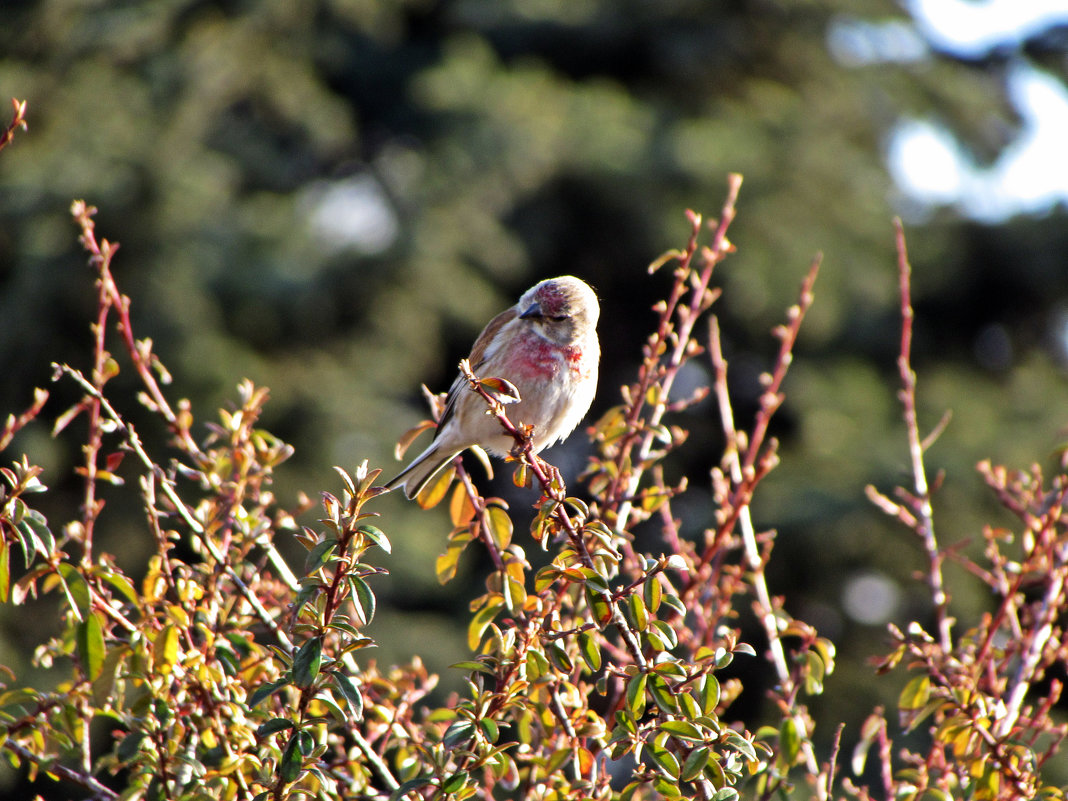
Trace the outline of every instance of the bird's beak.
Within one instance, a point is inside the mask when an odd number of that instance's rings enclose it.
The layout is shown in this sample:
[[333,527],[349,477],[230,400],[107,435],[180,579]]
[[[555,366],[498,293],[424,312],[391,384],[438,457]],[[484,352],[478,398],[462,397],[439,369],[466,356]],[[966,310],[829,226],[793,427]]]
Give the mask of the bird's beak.
[[542,316],[542,311],[539,304],[537,302],[533,303],[519,315],[519,319],[526,319],[540,317]]

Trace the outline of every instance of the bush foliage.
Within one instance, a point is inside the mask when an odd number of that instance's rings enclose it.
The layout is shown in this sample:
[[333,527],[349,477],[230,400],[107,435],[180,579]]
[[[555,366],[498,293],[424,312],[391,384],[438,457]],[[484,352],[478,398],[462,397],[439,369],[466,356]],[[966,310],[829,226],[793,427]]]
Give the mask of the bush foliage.
[[[310,500],[288,509],[272,493],[272,476],[293,449],[257,425],[269,392],[246,381],[203,436],[188,402],[173,396],[168,373],[150,340],[138,338],[111,268],[118,246],[96,235],[92,208],[78,201],[71,208],[97,282],[91,366],[54,365],[54,379],[75,386],[82,399],[54,419],[55,436],[72,436],[74,420],[85,421],[80,506],[62,521],[46,519],[35,502],[46,485],[32,455],[8,456],[0,473],[0,601],[17,606],[46,595],[57,600],[63,631],[37,647],[35,662],[55,678],[52,689],[35,688],[6,670],[0,691],[3,754],[42,789],[48,776],[95,799],[484,798],[520,799],[769,798],[801,793],[815,798],[980,799],[1064,798],[1046,776],[1067,729],[1053,717],[1062,687],[1052,668],[1066,660],[1063,626],[1068,572],[1064,509],[1068,474],[980,466],[998,501],[1020,521],[1015,527],[989,526],[978,553],[938,543],[923,455],[933,437],[921,434],[910,356],[912,313],[904,235],[897,236],[902,326],[899,371],[912,483],[889,494],[869,488],[874,504],[903,523],[925,556],[931,616],[890,626],[890,651],[873,658],[875,675],[909,671],[895,716],[875,709],[847,754],[840,728],[819,755],[807,704],[834,684],[835,645],[807,623],[791,616],[769,586],[765,569],[775,557],[775,531],[756,531],[749,508],[780,456],[770,429],[818,274],[818,258],[803,278],[797,303],[773,332],[779,348],[751,425],[736,422],[716,315],[715,267],[734,250],[728,238],[741,178],[734,176],[721,215],[709,225],[693,213],[688,242],[650,265],[673,274],[670,293],[653,306],[658,323],[644,343],[637,375],[589,431],[595,447],[577,494],[552,466],[531,454],[527,430],[508,419],[493,375],[467,378],[514,440],[513,477],[535,505],[530,531],[516,531],[516,516],[502,498],[484,497],[458,462],[417,499],[421,507],[445,506],[449,522],[436,572],[448,583],[468,549],[484,549],[493,564],[468,616],[464,690],[438,704],[430,695],[437,681],[417,658],[407,665],[377,665],[365,629],[376,612],[376,582],[389,565],[389,521],[376,513],[379,470],[363,463],[323,494],[315,523]],[[697,476],[668,480],[661,462],[677,449],[706,447],[674,423],[675,415],[711,394],[725,445],[712,475],[716,524],[696,537],[684,536],[679,500]],[[107,523],[103,485],[137,496],[153,554],[134,576],[94,545],[94,533]],[[943,565],[959,561],[990,593],[989,612],[977,620],[954,620]],[[125,371],[138,377],[137,399],[169,437],[166,450],[149,450],[114,395],[111,380]],[[768,668],[775,719],[751,727],[731,711],[747,680]],[[689,359],[709,360],[713,384],[681,395],[675,381]],[[41,388],[25,413],[10,416],[0,432],[0,448],[43,412],[49,393]],[[277,547],[293,537],[307,550],[303,565],[289,567]],[[429,420],[402,438],[401,449],[434,423]]]

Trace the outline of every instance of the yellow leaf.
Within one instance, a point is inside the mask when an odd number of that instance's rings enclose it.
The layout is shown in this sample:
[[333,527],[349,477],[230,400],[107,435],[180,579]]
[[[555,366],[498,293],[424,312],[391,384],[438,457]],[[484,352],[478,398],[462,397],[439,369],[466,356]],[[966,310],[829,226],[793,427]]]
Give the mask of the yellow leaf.
[[422,509],[432,508],[443,500],[456,474],[455,468],[450,465],[445,469],[417,495],[416,500]]
[[471,521],[475,514],[475,509],[468,494],[465,486],[462,484],[457,484],[450,500],[449,508],[450,518],[453,525],[459,527]]
[[498,506],[490,506],[487,510],[487,531],[499,550],[505,550],[511,542],[513,527],[512,521],[505,509]]

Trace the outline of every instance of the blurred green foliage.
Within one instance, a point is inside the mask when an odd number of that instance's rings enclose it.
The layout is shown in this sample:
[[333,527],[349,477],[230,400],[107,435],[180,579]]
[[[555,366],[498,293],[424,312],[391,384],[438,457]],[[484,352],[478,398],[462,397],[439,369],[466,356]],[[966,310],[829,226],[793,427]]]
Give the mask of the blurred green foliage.
[[[424,413],[418,384],[444,389],[481,325],[539,277],[567,272],[587,279],[602,295],[604,362],[597,412],[616,402],[618,386],[632,377],[659,285],[643,270],[648,261],[686,236],[685,208],[715,212],[728,170],[746,175],[732,240],[740,250],[718,278],[726,293],[718,308],[740,400],[754,402],[775,347],[766,331],[780,320],[814,251],[824,252],[823,269],[786,391],[784,464],[765,485],[757,522],[783,531],[773,588],[840,645],[840,670],[819,714],[850,721],[872,706],[858,657],[883,640],[882,626],[855,623],[839,608],[844,586],[861,570],[889,576],[908,605],[914,546],[882,521],[862,497],[865,483],[886,488],[900,481],[906,463],[894,375],[898,328],[891,217],[904,207],[884,164],[888,135],[902,117],[928,117],[948,124],[974,153],[988,161],[1010,141],[1017,124],[1001,78],[1010,55],[1055,64],[1047,47],[965,61],[941,52],[917,62],[847,66],[831,58],[826,36],[837,20],[908,21],[898,4],[879,0],[708,3],[700,0],[512,0],[215,0],[31,0],[0,5],[0,93],[29,100],[29,128],[0,159],[0,414],[26,406],[56,360],[84,363],[93,291],[67,210],[75,197],[99,206],[99,231],[123,242],[113,269],[134,299],[137,330],[151,338],[196,409],[216,408],[243,376],[272,389],[263,424],[298,449],[278,481],[283,498],[327,485],[332,464],[392,466],[392,441]],[[943,210],[909,224],[915,286],[921,424],[929,428],[950,408],[953,422],[930,454],[930,467],[947,469],[940,510],[943,542],[974,536],[989,506],[973,465],[987,455],[1012,467],[1051,457],[1065,422],[1061,319],[1068,299],[1068,244],[1063,213],[983,227]],[[408,656],[467,601],[438,588],[432,566],[444,540],[397,500],[392,582],[380,591],[383,659]],[[48,485],[61,487],[74,460],[34,429],[14,446],[50,453]],[[708,486],[694,486],[686,503],[694,529],[710,518]],[[390,625],[390,604],[428,619],[428,627]],[[585,445],[576,436],[555,462],[581,469]],[[707,405],[689,411],[683,424],[696,430],[717,425]],[[983,357],[989,335],[1011,345],[1007,362]],[[118,526],[104,549],[137,549]],[[699,476],[718,456],[675,468]],[[7,632],[0,661],[9,661],[19,635]]]

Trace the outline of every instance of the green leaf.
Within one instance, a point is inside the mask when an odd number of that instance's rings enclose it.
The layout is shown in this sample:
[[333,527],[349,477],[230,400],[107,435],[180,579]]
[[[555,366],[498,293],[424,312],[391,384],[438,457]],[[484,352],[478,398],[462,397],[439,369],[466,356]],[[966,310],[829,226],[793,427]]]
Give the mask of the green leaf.
[[673,780],[678,780],[680,773],[680,765],[676,756],[672,753],[660,747],[650,746],[646,752],[660,770]]
[[136,607],[139,602],[139,597],[133,585],[127,577],[120,573],[113,571],[105,571],[99,574],[102,579],[109,584],[117,591],[132,605]]
[[103,663],[99,676],[92,684],[92,697],[95,704],[103,709],[115,704],[114,694],[118,675],[125,659],[129,654],[129,646],[115,645],[108,651]]
[[318,675],[321,663],[322,651],[322,642],[320,637],[313,637],[305,642],[295,655],[292,667],[293,682],[299,687],[305,688],[310,686]]
[[362,694],[360,690],[347,675],[338,671],[330,672],[330,676],[338,692],[348,705],[352,713],[353,718],[360,720],[363,716],[364,702]]
[[61,562],[58,568],[58,574],[71,607],[79,621],[84,621],[91,611],[91,603],[89,587],[83,575],[72,565],[66,562]]
[[253,708],[265,699],[284,687],[289,683],[285,678],[259,686],[248,698],[247,702],[248,708]]
[[314,573],[329,562],[338,543],[337,538],[331,536],[318,543],[310,550],[306,559],[305,567],[305,571],[308,575]]
[[495,743],[499,736],[499,728],[496,722],[489,718],[483,718],[478,721],[479,726],[489,743]]
[[453,774],[442,783],[442,792],[446,794],[452,794],[457,792],[462,789],[468,780],[468,772],[462,770]]
[[712,715],[719,703],[721,696],[721,688],[718,680],[713,674],[707,674],[696,681],[695,688],[698,701],[702,710],[705,715]]
[[269,720],[259,726],[256,731],[257,737],[263,738],[280,731],[294,729],[295,725],[292,721],[286,718],[275,717]]
[[548,641],[545,646],[545,650],[548,656],[555,666],[561,671],[565,673],[570,673],[573,668],[573,664],[571,659],[564,648],[557,641]]
[[455,721],[448,727],[443,737],[442,743],[447,748],[454,748],[460,744],[466,742],[473,736],[475,729],[474,723],[470,720],[463,718]]
[[645,693],[648,677],[646,673],[639,673],[628,682],[626,692],[627,708],[633,718],[637,720],[641,718],[644,711],[646,702]]
[[795,718],[791,717],[783,721],[779,731],[779,739],[780,753],[787,767],[792,766],[796,764],[801,750],[802,734]]
[[678,645],[678,636],[675,630],[667,622],[660,620],[656,620],[652,622],[651,627],[657,629],[660,633],[661,637],[667,646],[666,650],[670,650],[674,648]]
[[279,774],[284,782],[290,783],[296,780],[300,774],[303,763],[303,757],[300,746],[299,732],[294,732],[284,750],[279,766]]
[[77,627],[76,637],[78,654],[83,668],[87,676],[91,681],[96,679],[100,674],[103,666],[106,653],[102,624],[97,614],[89,614]]
[[663,595],[663,590],[658,577],[654,575],[650,577],[644,582],[643,591],[643,598],[645,605],[649,611],[655,614],[660,605]]
[[361,534],[369,539],[377,546],[388,554],[391,554],[391,544],[388,538],[381,530],[374,526],[366,524],[362,524],[357,529],[357,533]]
[[687,721],[679,720],[669,720],[660,725],[660,730],[678,738],[700,742],[705,739],[705,735],[695,726]]
[[602,662],[602,653],[594,637],[587,631],[579,632],[578,641],[581,654],[591,673],[595,673],[600,669]]
[[701,774],[709,760],[711,752],[707,746],[702,745],[693,749],[687,757],[681,769],[679,778],[683,781],[693,781]]
[[654,701],[660,709],[669,714],[675,714],[678,710],[678,703],[675,698],[666,681],[661,675],[653,674],[649,676],[648,685],[648,690]]
[[116,754],[121,762],[127,763],[134,759],[138,754],[142,742],[147,739],[147,735],[143,732],[139,731],[134,731],[124,737],[117,747]]
[[923,675],[914,678],[908,682],[899,697],[899,708],[903,710],[917,710],[926,705],[930,697],[931,682],[929,676]]
[[376,609],[376,596],[364,579],[358,576],[350,576],[348,580],[352,593],[353,601],[362,623],[366,625],[373,619]]
[[590,612],[599,627],[603,627],[612,619],[612,609],[607,596],[599,591],[596,591],[587,584],[585,588],[585,595]]
[[749,761],[754,761],[758,758],[756,752],[751,742],[736,732],[730,731],[726,736],[725,741],[725,745],[740,753]]
[[468,671],[474,671],[484,673],[488,675],[493,675],[495,671],[485,662],[473,660],[468,660],[455,663],[448,667]]
[[473,616],[468,628],[468,646],[471,651],[476,651],[481,643],[483,635],[498,613],[504,606],[504,599],[498,595],[492,595],[487,598],[485,605]]
[[649,615],[642,598],[635,594],[631,594],[627,600],[627,609],[629,613],[629,618],[638,631],[644,631],[647,627],[649,623]]

